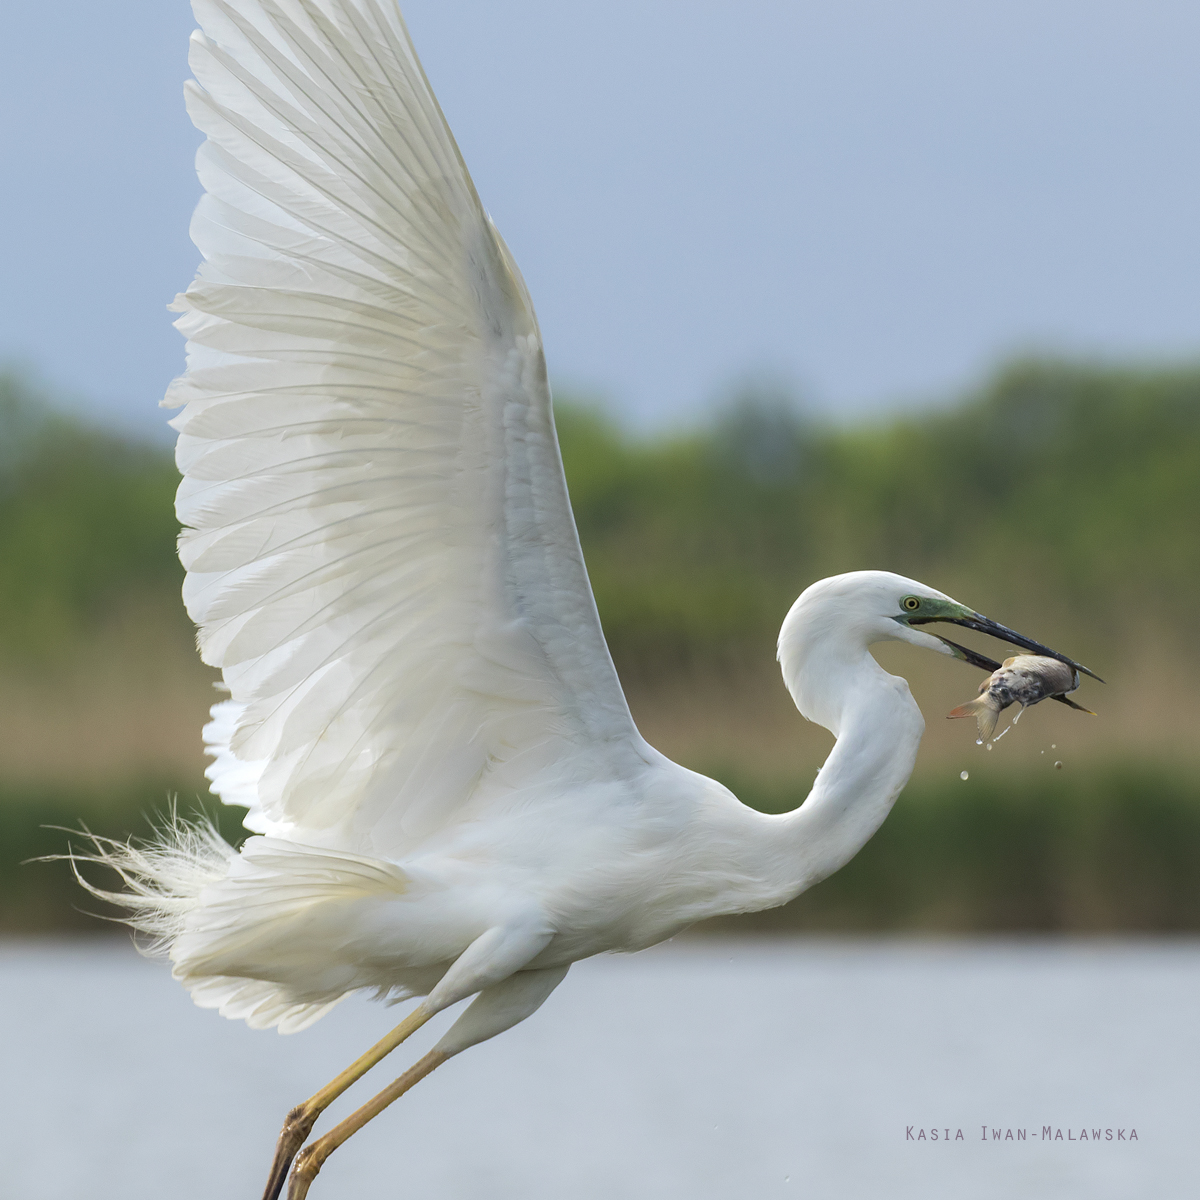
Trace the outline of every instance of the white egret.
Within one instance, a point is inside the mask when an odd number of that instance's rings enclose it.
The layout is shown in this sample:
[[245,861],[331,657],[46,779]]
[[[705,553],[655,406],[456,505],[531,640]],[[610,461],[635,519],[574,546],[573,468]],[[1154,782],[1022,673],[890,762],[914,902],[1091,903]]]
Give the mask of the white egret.
[[329,1152],[447,1058],[529,1017],[563,979],[572,961],[659,942],[699,919],[781,905],[846,863],[880,825],[913,769],[924,722],[905,682],[882,671],[867,647],[889,638],[994,667],[991,661],[919,629],[928,622],[954,621],[1063,658],[923,584],[874,570],[825,579],[804,592],[784,620],[778,659],[801,714],[838,739],[807,800],[794,812],[769,817],[742,805],[727,789],[668,760],[638,734],[608,654],[579,547],[556,440],[539,330],[522,278],[480,202],[392,0],[196,0],[187,106],[207,138],[197,158],[204,194],[191,231],[205,259],[193,284],[175,304],[190,345],[187,371],[164,402],[178,406],[180,554],[203,659],[222,670],[229,697],[214,707],[206,737],[213,791],[245,807],[252,834],[238,853],[208,829],[177,823],[148,848],[99,841],[90,857],[117,867],[131,924],[159,938],[197,1003],[284,1033],[307,1027],[353,990],[422,999],[393,1033],[287,1116],[266,1190],[273,1200],[324,1107],[437,1012],[476,997],[434,1049],[365,1106],[302,1151],[291,1170],[289,1197],[301,1200]]

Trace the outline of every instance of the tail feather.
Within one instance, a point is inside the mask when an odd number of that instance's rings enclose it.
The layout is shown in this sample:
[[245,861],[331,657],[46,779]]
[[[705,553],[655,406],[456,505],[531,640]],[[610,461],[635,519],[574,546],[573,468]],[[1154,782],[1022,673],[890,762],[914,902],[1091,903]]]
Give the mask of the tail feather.
[[261,1029],[276,1026],[281,1034],[297,1032],[312,1024],[345,998],[345,993],[331,1000],[322,1002],[297,1002],[285,989],[274,983],[235,977],[218,976],[186,981],[193,1002],[202,1008],[216,1009],[225,1018],[244,1020],[250,1028]]
[[[92,895],[125,911],[120,919],[150,940],[140,947],[147,953],[169,953],[175,977],[188,988],[197,1004],[246,1021],[253,1028],[275,1027],[291,1033],[316,1021],[349,992],[379,981],[358,979],[352,962],[344,963],[314,947],[322,932],[345,940],[339,919],[348,904],[394,900],[408,891],[409,879],[399,867],[381,860],[263,837],[250,838],[240,853],[227,843],[207,817],[184,821],[173,810],[148,842],[120,841],[84,830],[71,830],[86,843],[54,857],[68,860],[80,884]],[[126,890],[108,890],[88,880],[82,871],[93,864],[115,870]]]
[[[173,806],[163,823],[156,827],[154,839],[145,842],[121,841],[93,833],[85,827],[69,831],[83,838],[88,846],[82,850],[71,844],[66,854],[49,857],[69,861],[78,883],[91,895],[125,911],[125,916],[118,918],[151,940],[142,947],[147,953],[165,953],[177,936],[184,932],[189,914],[197,907],[202,890],[224,878],[237,854],[207,817],[200,816],[190,822],[179,817]],[[125,885],[125,891],[111,891],[95,885],[80,870],[84,865],[99,865],[114,871]]]

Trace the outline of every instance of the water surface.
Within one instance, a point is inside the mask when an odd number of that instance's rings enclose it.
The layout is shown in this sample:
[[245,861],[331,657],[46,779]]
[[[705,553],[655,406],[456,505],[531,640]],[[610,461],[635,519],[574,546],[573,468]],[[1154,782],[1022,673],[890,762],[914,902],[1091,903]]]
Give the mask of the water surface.
[[[930,942],[802,939],[773,942],[682,941],[639,955],[579,963],[539,1014],[510,1032],[451,1061],[335,1154],[312,1189],[313,1200],[368,1196],[455,1200],[714,1200],[803,1197],[807,1200],[1042,1200],[1165,1200],[1192,1195],[1200,1166],[1195,1120],[1200,1108],[1200,942]],[[0,1123],[4,1143],[2,1195],[22,1200],[258,1199],[281,1116],[394,1024],[402,1012],[351,999],[299,1036],[254,1031],[194,1007],[165,968],[116,941],[0,943]],[[426,1029],[339,1102],[330,1115],[339,1118],[395,1076],[439,1035]]]

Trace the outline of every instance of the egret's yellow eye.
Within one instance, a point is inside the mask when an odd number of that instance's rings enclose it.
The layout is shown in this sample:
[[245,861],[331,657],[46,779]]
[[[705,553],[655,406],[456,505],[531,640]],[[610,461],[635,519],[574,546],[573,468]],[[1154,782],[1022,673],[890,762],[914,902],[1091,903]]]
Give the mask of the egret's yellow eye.
[[916,611],[920,606],[920,599],[913,596],[908,596],[901,602],[904,609],[910,612]]

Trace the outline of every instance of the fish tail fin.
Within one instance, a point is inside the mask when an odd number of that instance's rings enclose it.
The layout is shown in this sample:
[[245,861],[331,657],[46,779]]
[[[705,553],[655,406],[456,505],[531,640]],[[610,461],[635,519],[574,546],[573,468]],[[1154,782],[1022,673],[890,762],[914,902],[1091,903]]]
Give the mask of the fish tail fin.
[[985,695],[957,707],[948,714],[948,719],[954,719],[970,717],[976,717],[979,736],[985,740],[989,739],[994,732],[998,721],[999,712],[989,701],[989,696]]

